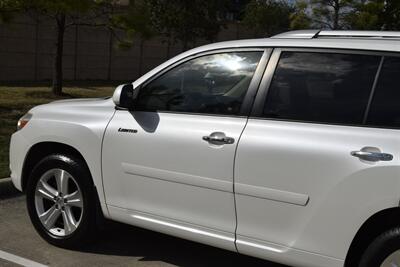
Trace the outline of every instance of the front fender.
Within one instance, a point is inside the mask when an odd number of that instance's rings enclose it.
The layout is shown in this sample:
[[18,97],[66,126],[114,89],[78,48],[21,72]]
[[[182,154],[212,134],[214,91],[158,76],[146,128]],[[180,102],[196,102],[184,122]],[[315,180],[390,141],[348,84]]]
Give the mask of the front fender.
[[94,184],[97,189],[100,202],[103,212],[107,217],[108,213],[106,207],[103,186],[101,158],[102,156],[102,144],[105,130],[115,111],[114,106],[110,105],[109,101],[104,101],[99,104],[92,104],[91,106],[75,105],[68,103],[52,104],[40,106],[33,109],[33,117],[23,129],[13,134],[10,147],[10,167],[12,171],[12,179],[16,187],[21,190],[22,188],[21,178],[24,161],[30,150],[35,145],[44,142],[53,142],[67,145],[78,151],[82,156],[86,162],[91,173]]

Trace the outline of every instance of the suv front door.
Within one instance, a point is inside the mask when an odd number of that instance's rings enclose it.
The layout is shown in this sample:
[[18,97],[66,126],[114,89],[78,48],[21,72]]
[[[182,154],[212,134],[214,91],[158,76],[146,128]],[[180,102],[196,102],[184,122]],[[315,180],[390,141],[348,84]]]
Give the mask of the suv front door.
[[[190,234],[200,234],[206,243],[234,250],[234,233],[236,225],[233,189],[233,165],[236,146],[247,120],[245,102],[253,97],[262,74],[253,75],[263,71],[263,64],[258,64],[265,50],[253,49],[248,51],[220,52],[198,56],[176,65],[145,84],[141,89],[132,111],[118,110],[109,125],[104,138],[103,155],[103,166],[105,195],[111,216],[115,219],[157,230],[168,227],[168,231],[191,232],[185,237],[190,239]],[[263,62],[267,61],[264,54]]]

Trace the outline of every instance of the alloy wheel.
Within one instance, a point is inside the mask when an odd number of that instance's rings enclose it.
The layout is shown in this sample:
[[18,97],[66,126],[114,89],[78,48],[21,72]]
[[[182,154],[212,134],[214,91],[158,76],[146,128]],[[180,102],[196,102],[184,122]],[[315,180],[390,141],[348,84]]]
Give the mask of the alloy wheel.
[[388,256],[380,266],[381,267],[400,267],[400,250],[397,250]]
[[43,174],[38,181],[35,191],[35,204],[37,215],[44,228],[52,234],[56,236],[63,237],[70,235],[77,229],[81,221],[84,210],[82,192],[74,177],[69,173],[62,169],[51,169]]

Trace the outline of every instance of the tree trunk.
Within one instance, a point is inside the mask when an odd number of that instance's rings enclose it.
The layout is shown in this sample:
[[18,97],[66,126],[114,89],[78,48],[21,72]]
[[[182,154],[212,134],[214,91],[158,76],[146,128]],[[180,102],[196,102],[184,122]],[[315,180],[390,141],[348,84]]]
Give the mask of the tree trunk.
[[62,70],[63,48],[63,44],[65,29],[65,14],[62,14],[57,17],[56,25],[57,37],[55,48],[54,60],[53,73],[52,90],[53,94],[58,95],[62,95],[62,89],[63,75]]
[[339,29],[339,15],[341,7],[340,4],[339,0],[336,0],[335,2],[334,13],[334,17],[333,30],[335,30]]

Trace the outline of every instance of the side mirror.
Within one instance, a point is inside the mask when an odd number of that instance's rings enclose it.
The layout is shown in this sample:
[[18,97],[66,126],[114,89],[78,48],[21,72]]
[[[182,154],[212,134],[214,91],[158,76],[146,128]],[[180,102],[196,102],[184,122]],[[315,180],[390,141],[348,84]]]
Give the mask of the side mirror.
[[122,84],[124,85],[119,85],[114,92],[113,97],[113,101],[117,107],[127,109],[132,108],[136,97],[137,93],[135,89],[132,84]]

